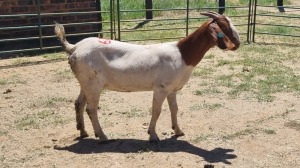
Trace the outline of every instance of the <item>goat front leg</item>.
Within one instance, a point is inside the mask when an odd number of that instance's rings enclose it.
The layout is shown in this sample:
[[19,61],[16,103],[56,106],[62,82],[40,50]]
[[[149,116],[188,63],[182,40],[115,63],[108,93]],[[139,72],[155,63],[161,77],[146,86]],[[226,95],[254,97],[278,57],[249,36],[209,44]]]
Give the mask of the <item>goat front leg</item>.
[[153,94],[152,110],[152,114],[151,119],[148,130],[148,134],[150,135],[150,139],[149,137],[150,142],[154,142],[159,141],[159,139],[156,132],[156,124],[158,119],[160,115],[163,102],[165,99],[167,95],[168,94],[164,92],[159,90],[155,90]]
[[82,90],[81,90],[79,95],[76,101],[75,102],[76,119],[77,126],[77,130],[80,130],[80,136],[81,138],[88,137],[88,135],[85,129],[84,118],[83,116],[84,108],[86,104],[86,98]]
[[177,121],[177,117],[178,107],[176,97],[176,92],[172,92],[174,93],[169,94],[167,97],[168,102],[171,113],[172,129],[174,130],[175,136],[184,136],[184,134],[179,127]]

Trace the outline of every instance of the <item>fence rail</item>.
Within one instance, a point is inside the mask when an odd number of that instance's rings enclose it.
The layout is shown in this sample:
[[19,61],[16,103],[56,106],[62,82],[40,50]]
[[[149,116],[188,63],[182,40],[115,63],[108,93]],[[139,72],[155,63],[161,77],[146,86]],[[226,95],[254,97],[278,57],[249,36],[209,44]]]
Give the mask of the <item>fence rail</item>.
[[[276,36],[297,37],[295,38],[300,37],[300,26],[298,25],[291,25],[291,23],[290,22],[285,24],[277,24],[269,22],[267,21],[272,19],[273,18],[296,19],[300,19],[300,15],[286,15],[290,12],[299,11],[300,7],[294,6],[283,6],[283,2],[282,0],[278,0],[277,2],[277,6],[264,5],[260,4],[257,0],[254,0],[254,15],[253,13],[254,19],[252,24],[253,26],[252,42],[256,42],[255,41],[256,34],[260,34]],[[256,28],[260,26],[271,27],[276,27],[277,29],[282,28],[293,28],[293,30],[297,29],[299,31],[294,31],[296,32],[295,34],[284,32],[271,32],[259,30]],[[270,13],[265,11],[259,11],[259,9],[271,9],[275,7],[278,8],[281,13],[279,14]],[[258,21],[257,18],[265,18],[263,17],[268,17],[268,19],[263,19],[265,20]]]
[[[8,38],[0,35],[0,57],[4,56],[11,53],[19,53],[31,51],[36,51],[53,49],[57,49],[61,48],[54,34],[43,33],[48,29],[53,31],[54,23],[50,24],[43,23],[42,19],[49,17],[71,16],[82,17],[93,14],[100,16],[99,20],[73,23],[62,23],[67,28],[73,26],[100,26],[102,30],[96,31],[74,33],[67,34],[68,37],[77,37],[98,36],[123,41],[166,41],[183,38],[189,34],[192,30],[196,29],[199,23],[208,18],[198,15],[199,11],[210,10],[218,11],[222,13],[226,10],[228,16],[239,21],[235,26],[241,28],[240,35],[244,37],[243,39],[248,42],[255,42],[257,35],[286,36],[296,38],[300,37],[300,26],[289,23],[279,23],[265,22],[270,19],[263,19],[266,17],[271,18],[296,19],[300,19],[299,14],[288,14],[292,11],[300,10],[299,6],[284,6],[280,2],[281,6],[275,6],[259,4],[257,0],[249,0],[249,4],[237,6],[225,6],[225,0],[220,0],[212,6],[193,6],[197,0],[186,0],[186,4],[175,9],[174,7],[160,8],[155,7],[151,0],[145,0],[145,9],[128,9],[118,0],[110,0],[106,7],[97,7],[98,11],[61,12],[63,13],[55,12],[41,12],[40,7],[41,3],[38,3],[38,9],[37,13],[18,14],[0,14],[0,21],[9,18],[28,18],[37,19],[36,24],[21,26],[5,26],[5,24],[0,26],[0,32],[21,31],[28,30],[26,31],[35,30],[38,34],[26,37],[18,37],[17,35],[13,38]],[[11,49],[1,48],[7,44],[12,45],[16,42],[27,43],[31,43],[32,41],[39,42],[38,46],[25,48]],[[293,31],[274,32],[263,29],[267,27],[275,27],[274,30],[285,28],[291,28]],[[170,35],[159,36],[159,32],[170,33]],[[269,13],[267,9],[275,10],[277,7],[279,11]],[[161,16],[156,16],[155,13],[161,13]],[[144,17],[137,17],[133,15],[141,16],[142,12]],[[152,26],[144,26],[151,22]],[[163,13],[168,13],[165,18]],[[157,36],[147,34],[155,34],[156,31]],[[52,41],[50,45],[46,43]],[[175,13],[174,15],[169,13]],[[97,0],[96,2],[101,2]]]

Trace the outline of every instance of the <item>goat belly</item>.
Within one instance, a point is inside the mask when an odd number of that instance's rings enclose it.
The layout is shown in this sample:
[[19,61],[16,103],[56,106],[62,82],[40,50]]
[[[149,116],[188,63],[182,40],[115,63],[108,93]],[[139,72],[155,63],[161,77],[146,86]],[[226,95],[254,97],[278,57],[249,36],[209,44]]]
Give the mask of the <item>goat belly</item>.
[[175,71],[168,68],[159,68],[153,71],[142,71],[144,70],[136,71],[117,71],[111,70],[108,76],[105,76],[105,81],[104,88],[111,90],[118,91],[127,92],[146,91],[150,91],[155,88],[159,88],[170,91],[180,90],[188,81],[192,71],[192,67],[186,67]]
[[127,92],[144,91],[148,91],[153,90],[153,82],[152,77],[146,74],[143,75],[131,74],[122,73],[122,75],[118,74],[119,75],[113,75],[105,78],[105,83],[104,87],[107,89],[116,91]]

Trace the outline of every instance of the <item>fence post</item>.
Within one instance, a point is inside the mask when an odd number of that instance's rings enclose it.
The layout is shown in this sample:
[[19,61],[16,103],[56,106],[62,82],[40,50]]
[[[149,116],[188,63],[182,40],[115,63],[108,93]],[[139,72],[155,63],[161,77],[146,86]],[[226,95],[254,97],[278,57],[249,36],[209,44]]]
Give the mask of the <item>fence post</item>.
[[186,9],[187,7],[186,11],[187,9],[186,14],[186,18],[187,16],[186,21],[186,36],[188,36],[189,32],[189,10],[190,6],[189,8],[190,4],[189,6],[190,0],[185,1],[187,2],[186,6],[187,4]]
[[252,13],[254,12],[251,12],[252,8],[252,0],[249,0],[248,13],[248,19],[247,34],[247,42],[250,43],[251,32],[252,24]]
[[153,19],[153,14],[152,10],[153,6],[152,0],[145,0],[146,10],[146,19]]
[[115,6],[114,2],[115,2],[114,0],[110,0],[110,31],[111,39],[114,39],[115,29],[116,31],[115,26],[115,17],[114,12],[115,14],[114,6],[115,8],[114,4]]
[[254,0],[254,15],[253,24],[253,28],[252,41],[255,42],[255,36],[256,22],[257,8],[257,0]]
[[120,13],[120,0],[117,0],[117,14],[118,22],[117,20],[118,24],[117,22],[118,26],[118,35],[117,40],[121,41],[121,31],[120,28],[121,30],[120,25],[120,20],[121,20],[120,16],[121,18]]
[[38,0],[38,20],[39,24],[38,22],[39,26],[38,24],[39,30],[39,38],[40,50],[44,49],[43,48],[43,44],[42,33],[42,28],[41,13],[41,4],[40,0]]
[[219,9],[218,13],[221,14],[223,14],[225,11],[225,0],[219,0]]
[[285,12],[283,5],[283,0],[277,0],[277,5],[280,12]]
[[[101,7],[101,0],[96,0],[96,10],[100,12],[98,13],[97,14],[97,20],[101,22],[99,24],[98,27],[98,31],[101,32],[102,30],[102,22]],[[103,33],[100,33],[100,37],[103,38]]]

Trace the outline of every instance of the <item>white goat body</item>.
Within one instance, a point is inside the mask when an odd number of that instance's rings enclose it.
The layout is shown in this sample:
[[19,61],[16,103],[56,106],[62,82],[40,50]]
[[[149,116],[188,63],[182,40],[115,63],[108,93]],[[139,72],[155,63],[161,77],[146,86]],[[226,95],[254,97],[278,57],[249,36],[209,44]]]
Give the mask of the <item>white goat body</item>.
[[100,43],[104,39],[94,38],[86,38],[75,45],[75,50],[70,57],[71,60],[75,60],[76,64],[71,64],[72,69],[90,77],[97,77],[99,79],[99,83],[102,87],[110,90],[127,92],[136,91],[148,91],[162,87],[169,92],[172,92],[182,88],[189,78],[192,72],[193,66],[187,66],[181,57],[181,54],[175,42],[150,45],[137,45],[111,40],[105,40],[109,44]]
[[64,29],[62,25],[56,24],[55,32],[69,56],[69,61],[71,68],[80,84],[81,90],[75,104],[77,127],[82,137],[88,136],[84,125],[83,114],[84,108],[87,104],[86,110],[92,123],[95,134],[102,141],[106,141],[107,138],[99,124],[97,112],[100,94],[103,89],[126,92],[139,91],[148,91],[153,90],[152,115],[148,130],[151,142],[159,140],[155,130],[157,120],[160,114],[163,101],[167,98],[171,113],[172,129],[174,129],[175,136],[180,136],[184,135],[177,123],[177,114],[178,108],[176,98],[176,91],[181,89],[188,81],[194,68],[201,60],[206,52],[212,47],[216,45],[221,49],[230,50],[234,50],[238,48],[240,43],[238,33],[228,17],[211,12],[201,14],[214,18],[205,23],[193,33],[178,42],[173,42],[150,45],[137,45],[111,40],[107,40],[94,37],[84,39],[75,45],[69,44],[66,39]]

